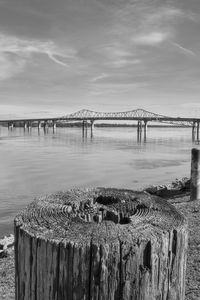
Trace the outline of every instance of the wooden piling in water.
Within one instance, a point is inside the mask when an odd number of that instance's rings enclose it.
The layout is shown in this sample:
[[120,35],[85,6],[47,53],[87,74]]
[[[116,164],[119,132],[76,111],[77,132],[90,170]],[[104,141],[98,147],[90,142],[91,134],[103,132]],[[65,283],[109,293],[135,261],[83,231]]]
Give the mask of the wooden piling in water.
[[193,200],[200,200],[200,150],[195,148],[193,148],[191,152],[191,177],[190,194],[190,199]]
[[36,200],[31,204],[15,218],[15,256],[16,278],[16,300],[90,300],[94,299],[105,300],[153,300],[157,299],[184,300],[185,288],[184,279],[185,275],[187,238],[187,224],[185,218],[177,212],[175,208],[162,199],[143,192],[137,192],[125,190],[97,188],[84,190],[75,190],[48,196]]

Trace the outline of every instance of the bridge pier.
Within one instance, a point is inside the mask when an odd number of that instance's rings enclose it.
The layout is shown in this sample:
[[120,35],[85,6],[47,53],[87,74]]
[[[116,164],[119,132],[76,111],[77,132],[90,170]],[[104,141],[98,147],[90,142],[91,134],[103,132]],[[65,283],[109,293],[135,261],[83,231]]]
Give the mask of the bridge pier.
[[193,121],[192,130],[192,140],[195,141],[197,140],[198,142],[200,138],[200,122],[198,121]]
[[147,133],[148,125],[148,121],[146,120],[144,120],[144,132],[145,136]]
[[142,135],[143,130],[144,128],[144,143],[146,142],[147,138],[147,136],[148,122],[145,118],[144,120],[138,120],[137,127],[137,139],[138,143],[141,143],[142,141],[142,137],[143,139]]
[[138,121],[137,129],[139,133],[141,131],[142,133],[142,121]]
[[83,142],[86,137],[87,139],[87,120],[83,120],[82,125],[82,136]]
[[38,127],[37,125],[38,129],[41,129],[42,125],[42,122],[40,121],[38,121]]
[[196,121],[193,121],[192,130],[192,136],[193,140],[195,140],[195,136],[196,132],[195,133],[196,129]]
[[144,142],[146,142],[147,138],[147,133],[148,125],[148,121],[146,120],[144,120]]
[[197,141],[199,141],[199,135],[200,131],[199,133],[200,127],[200,123],[198,121],[197,124]]
[[11,130],[14,128],[14,123],[12,122],[8,122],[8,129],[12,129]]
[[83,119],[82,124],[82,135],[84,138],[84,131],[85,129],[84,128],[85,124]]
[[192,128],[192,141],[195,142],[195,135],[196,123],[197,122],[193,121]]
[[32,123],[30,122],[29,121],[27,125],[28,129],[32,129]]
[[142,131],[141,130],[137,130],[137,143],[140,144],[141,144],[142,140]]
[[83,120],[82,124],[82,128],[83,130],[87,130],[87,120]]
[[94,128],[94,120],[90,120],[91,130],[95,129]]
[[49,121],[44,121],[44,130],[48,129],[48,124],[49,126],[48,122]]
[[54,131],[57,127],[56,121],[52,121],[52,126]]

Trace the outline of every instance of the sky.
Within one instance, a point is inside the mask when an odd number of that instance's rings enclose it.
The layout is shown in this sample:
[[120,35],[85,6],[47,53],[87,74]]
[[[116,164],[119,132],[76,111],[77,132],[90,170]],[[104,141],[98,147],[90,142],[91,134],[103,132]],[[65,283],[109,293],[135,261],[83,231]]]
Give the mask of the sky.
[[96,111],[126,111],[141,108],[160,114],[171,116],[177,116],[200,117],[200,0],[76,0],[0,0],[0,119],[11,117],[18,118],[57,116],[61,116],[82,109],[88,109]]

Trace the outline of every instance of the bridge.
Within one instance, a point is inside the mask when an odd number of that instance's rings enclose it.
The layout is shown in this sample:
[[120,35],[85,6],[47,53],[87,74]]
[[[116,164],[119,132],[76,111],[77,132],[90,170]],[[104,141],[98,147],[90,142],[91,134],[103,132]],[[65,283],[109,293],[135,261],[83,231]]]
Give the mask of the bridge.
[[154,113],[143,109],[139,109],[122,112],[97,112],[89,110],[83,109],[82,110],[69,114],[60,117],[50,118],[40,118],[16,119],[0,120],[0,124],[7,124],[9,129],[14,127],[18,122],[23,123],[24,128],[31,128],[33,123],[37,122],[38,129],[39,128],[43,127],[47,129],[49,125],[55,129],[58,122],[81,121],[83,125],[83,128],[88,127],[88,121],[90,124],[92,129],[95,121],[104,120],[116,120],[137,121],[137,127],[138,131],[147,130],[147,124],[150,122],[158,122],[182,127],[184,126],[188,126],[192,127],[192,133],[193,135],[197,134],[197,138],[199,141],[200,125],[200,118],[178,117],[171,117]]

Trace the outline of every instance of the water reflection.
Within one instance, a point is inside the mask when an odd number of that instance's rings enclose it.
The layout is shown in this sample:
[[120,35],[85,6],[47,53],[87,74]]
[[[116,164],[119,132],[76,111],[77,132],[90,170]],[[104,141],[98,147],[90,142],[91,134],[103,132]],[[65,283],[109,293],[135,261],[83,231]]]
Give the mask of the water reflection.
[[87,128],[89,127],[82,127],[82,141],[85,142],[86,142],[89,138],[91,142],[92,141],[94,136],[94,131],[93,127]]

